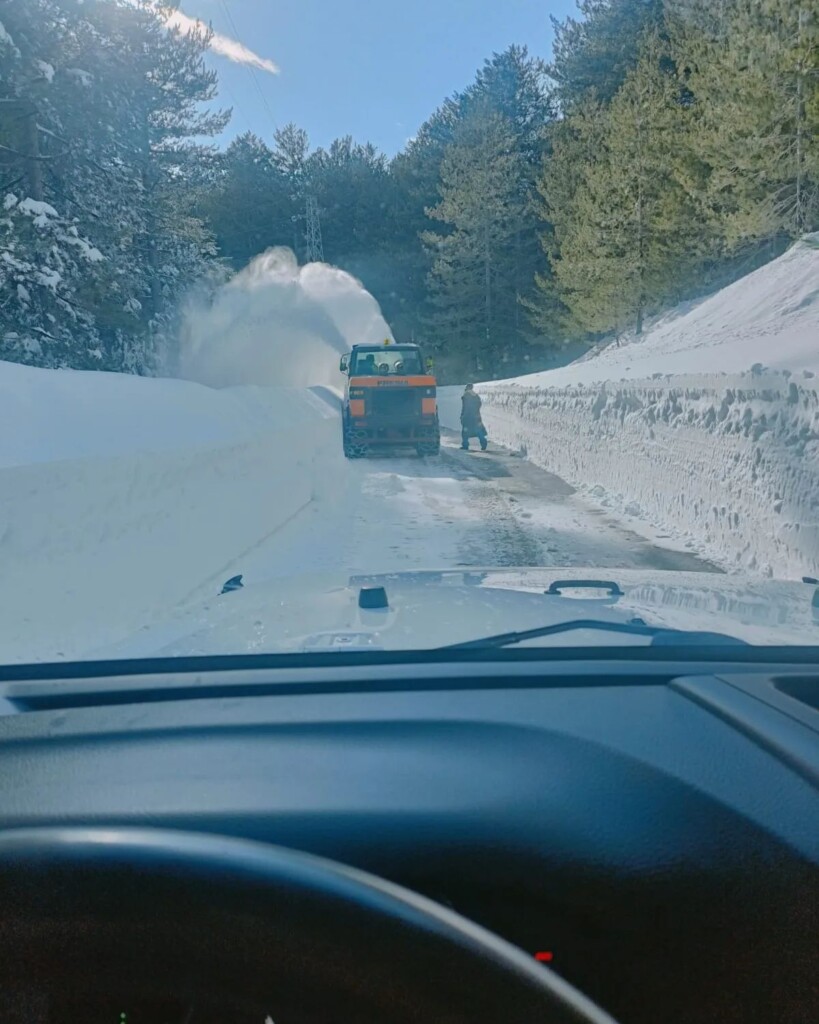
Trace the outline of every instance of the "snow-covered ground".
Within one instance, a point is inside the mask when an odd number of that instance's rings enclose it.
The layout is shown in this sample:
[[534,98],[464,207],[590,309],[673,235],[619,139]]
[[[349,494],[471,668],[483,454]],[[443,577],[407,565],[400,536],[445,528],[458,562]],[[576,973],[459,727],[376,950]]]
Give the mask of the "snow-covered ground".
[[240,572],[249,584],[289,580],[332,579],[343,586],[351,574],[471,566],[550,566],[697,569],[708,567],[659,536],[652,543],[623,528],[612,516],[574,493],[562,480],[497,448],[486,455],[460,453],[450,437],[439,459],[393,456],[347,463],[341,452],[337,394],[327,386],[306,390],[240,387],[217,390],[193,383],[105,374],[38,370],[0,362],[0,663],[149,653],[172,642],[176,632],[214,601],[225,579]]
[[[0,663],[143,651],[213,598],[227,576],[243,572],[248,582],[332,574],[341,583],[348,574],[475,566],[563,566],[581,569],[708,569],[706,558],[722,566],[790,577],[819,572],[819,382],[819,251],[808,241],[715,297],[657,323],[646,337],[556,371],[481,387],[494,452],[463,454],[449,436],[440,459],[389,458],[347,463],[341,455],[337,394],[329,383],[314,388],[235,386],[216,389],[188,381],[40,370],[0,362]],[[247,317],[238,315],[247,367],[267,358],[264,311],[273,300],[256,294]],[[457,428],[460,388],[440,390],[444,424]],[[308,361],[336,366],[337,350],[319,334]],[[339,284],[355,315],[370,313],[346,278]],[[316,321],[315,305],[300,299],[293,307]]]
[[338,456],[336,412],[312,392],[246,388],[217,391],[196,384],[106,374],[37,370],[0,362],[0,662],[32,658],[71,658],[164,618],[184,600],[210,592],[236,557],[257,546],[312,502],[330,501],[342,463]]
[[[608,347],[595,356],[552,371],[480,387],[489,435],[582,489],[584,493],[631,519],[639,530],[650,524],[726,567],[787,577],[819,573],[819,382],[819,234],[794,245],[786,254],[708,299],[663,317],[640,339]],[[449,426],[457,425],[458,389],[443,389],[442,414]]]

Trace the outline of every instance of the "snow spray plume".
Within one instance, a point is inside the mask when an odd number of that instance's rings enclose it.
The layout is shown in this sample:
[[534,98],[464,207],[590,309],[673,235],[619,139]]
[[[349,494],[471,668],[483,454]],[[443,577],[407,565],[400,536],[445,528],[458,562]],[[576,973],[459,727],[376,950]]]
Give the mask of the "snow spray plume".
[[179,375],[213,387],[236,385],[275,385],[299,387],[323,384],[339,385],[338,357],[356,343],[379,343],[392,336],[375,299],[348,273],[324,264],[309,264],[300,268],[291,250],[278,247],[256,257],[249,265],[218,290],[209,305],[196,300],[184,314],[181,334]]

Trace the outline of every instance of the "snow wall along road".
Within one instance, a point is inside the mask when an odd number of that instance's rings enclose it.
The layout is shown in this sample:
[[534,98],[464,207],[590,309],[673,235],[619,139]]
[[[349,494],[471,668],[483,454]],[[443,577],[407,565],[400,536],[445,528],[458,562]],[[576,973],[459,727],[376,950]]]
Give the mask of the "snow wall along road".
[[[819,235],[809,236],[776,260],[690,308],[673,311],[652,326],[645,336],[560,369],[479,387],[490,438],[520,452],[640,526],[641,521],[661,528],[724,567],[790,578],[819,573]],[[460,389],[441,389],[442,418],[447,426],[458,428]]]
[[329,405],[307,391],[259,388],[210,389],[194,383],[98,373],[42,370],[0,362],[0,551],[3,569],[0,585],[0,663],[85,658],[149,625],[164,623],[178,606],[215,597],[242,556],[313,503],[330,502],[343,468],[336,415]]
[[780,375],[744,375],[719,381],[705,377],[544,390],[510,386],[483,390],[486,423],[492,438],[513,448],[631,518],[665,528],[723,566],[788,577],[819,574],[819,435],[819,388],[806,382],[798,384]]

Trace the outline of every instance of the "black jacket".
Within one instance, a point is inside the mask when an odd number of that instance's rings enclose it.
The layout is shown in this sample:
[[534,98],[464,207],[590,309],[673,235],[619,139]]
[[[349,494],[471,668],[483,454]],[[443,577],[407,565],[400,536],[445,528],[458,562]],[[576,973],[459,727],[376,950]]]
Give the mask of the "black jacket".
[[473,391],[465,391],[462,397],[462,401],[461,424],[463,428],[475,430],[483,427],[481,416],[481,399],[479,395]]

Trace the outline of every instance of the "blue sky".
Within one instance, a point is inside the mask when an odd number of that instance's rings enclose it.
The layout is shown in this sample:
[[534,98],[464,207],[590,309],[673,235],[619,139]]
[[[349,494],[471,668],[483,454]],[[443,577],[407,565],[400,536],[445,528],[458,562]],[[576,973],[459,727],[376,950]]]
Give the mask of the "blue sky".
[[188,16],[212,22],[216,32],[237,41],[279,68],[279,73],[250,68],[215,54],[209,58],[220,74],[222,104],[235,110],[225,141],[249,128],[269,141],[274,127],[293,121],[308,131],[313,146],[326,145],[336,137],[351,133],[357,141],[370,141],[391,155],[398,151],[447,95],[468,85],[485,58],[513,43],[525,44],[534,55],[549,57],[552,35],[549,14],[562,18],[576,9],[572,0],[359,0],[182,0],[181,9]]

